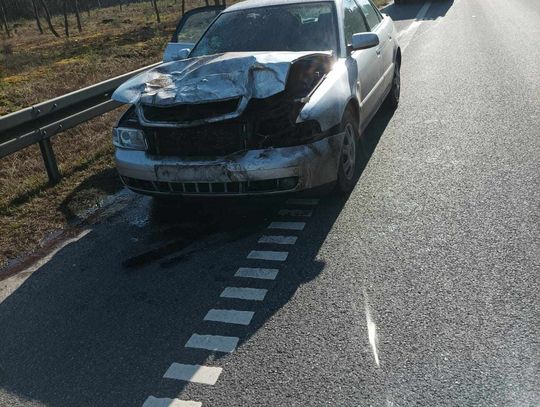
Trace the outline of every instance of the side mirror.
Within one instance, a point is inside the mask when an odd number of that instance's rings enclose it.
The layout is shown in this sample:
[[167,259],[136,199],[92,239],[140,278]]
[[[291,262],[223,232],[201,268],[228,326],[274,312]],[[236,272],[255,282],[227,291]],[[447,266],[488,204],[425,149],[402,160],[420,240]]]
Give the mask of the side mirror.
[[188,57],[191,50],[190,48],[194,45],[193,44],[181,43],[176,43],[170,42],[167,46],[164,53],[163,60],[164,62],[168,62],[180,60],[185,59]]
[[379,45],[379,38],[377,34],[369,32],[364,33],[359,33],[353,34],[352,38],[351,49],[354,50],[361,50],[371,48]]

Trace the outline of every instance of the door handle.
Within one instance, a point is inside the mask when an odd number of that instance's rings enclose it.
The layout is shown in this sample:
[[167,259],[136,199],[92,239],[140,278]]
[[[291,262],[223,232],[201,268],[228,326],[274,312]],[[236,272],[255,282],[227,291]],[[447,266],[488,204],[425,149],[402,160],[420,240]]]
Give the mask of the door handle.
[[381,54],[381,50],[382,49],[378,48],[375,50],[377,55],[380,55]]

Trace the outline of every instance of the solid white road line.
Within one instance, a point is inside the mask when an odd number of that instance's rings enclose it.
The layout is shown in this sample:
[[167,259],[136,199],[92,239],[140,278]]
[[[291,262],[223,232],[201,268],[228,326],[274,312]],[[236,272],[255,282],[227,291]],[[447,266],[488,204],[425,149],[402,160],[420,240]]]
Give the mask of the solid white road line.
[[185,347],[190,348],[196,348],[227,353],[231,353],[235,350],[237,345],[239,341],[239,337],[234,337],[214,335],[205,335],[193,334],[185,345]]
[[286,201],[286,204],[293,205],[299,205],[314,206],[318,204],[320,200],[318,199],[296,198],[298,199],[290,199]]
[[183,401],[178,399],[162,398],[158,398],[151,396],[149,396],[144,403],[142,407],[202,407],[202,403],[193,401]]
[[241,287],[226,287],[221,294],[220,297],[225,298],[262,301],[267,293],[267,289],[261,289]]
[[263,235],[258,241],[258,243],[278,244],[285,245],[294,245],[296,242],[298,238],[297,236],[275,236]]
[[164,375],[164,378],[179,380],[203,384],[214,385],[217,381],[223,369],[219,367],[213,367],[197,365],[191,365],[176,363],[172,363]]
[[303,230],[306,224],[305,222],[272,222],[268,227],[268,229],[279,229],[292,230],[296,230],[300,231]]
[[282,209],[278,211],[279,216],[302,217],[311,217],[313,212],[312,210],[296,209]]
[[235,277],[250,278],[269,280],[274,280],[276,277],[279,271],[278,269],[258,268],[240,267],[235,274]]
[[250,311],[227,310],[219,309],[210,309],[204,319],[206,321],[221,322],[225,323],[243,325],[249,325],[254,314],[254,312]]
[[407,48],[410,42],[421,24],[423,19],[425,16],[431,5],[430,0],[424,4],[415,17],[415,21],[411,23],[407,29],[402,31],[398,36],[398,38],[402,52]]
[[288,252],[274,251],[259,251],[253,250],[248,254],[247,258],[250,259],[262,260],[277,261],[283,261],[287,260]]

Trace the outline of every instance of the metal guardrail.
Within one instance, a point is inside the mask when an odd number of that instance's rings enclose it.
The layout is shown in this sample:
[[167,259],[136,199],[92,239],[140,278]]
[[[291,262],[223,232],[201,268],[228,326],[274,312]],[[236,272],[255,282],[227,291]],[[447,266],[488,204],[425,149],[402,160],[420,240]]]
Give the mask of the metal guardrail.
[[121,103],[113,101],[109,98],[116,88],[131,77],[160,64],[156,63],[79,90],[67,94],[35,105],[7,115],[0,117],[0,159],[38,142],[50,182],[55,183],[59,181],[60,175],[50,138],[59,133],[119,107]]

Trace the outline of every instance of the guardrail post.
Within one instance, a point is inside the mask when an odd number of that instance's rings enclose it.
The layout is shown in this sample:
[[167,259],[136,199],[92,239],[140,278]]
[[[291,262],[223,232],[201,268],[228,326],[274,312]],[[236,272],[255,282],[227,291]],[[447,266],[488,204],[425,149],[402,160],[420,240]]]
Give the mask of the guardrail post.
[[60,173],[57,164],[56,158],[49,138],[39,140],[39,145],[44,162],[46,170],[48,175],[49,181],[52,185],[60,181]]

